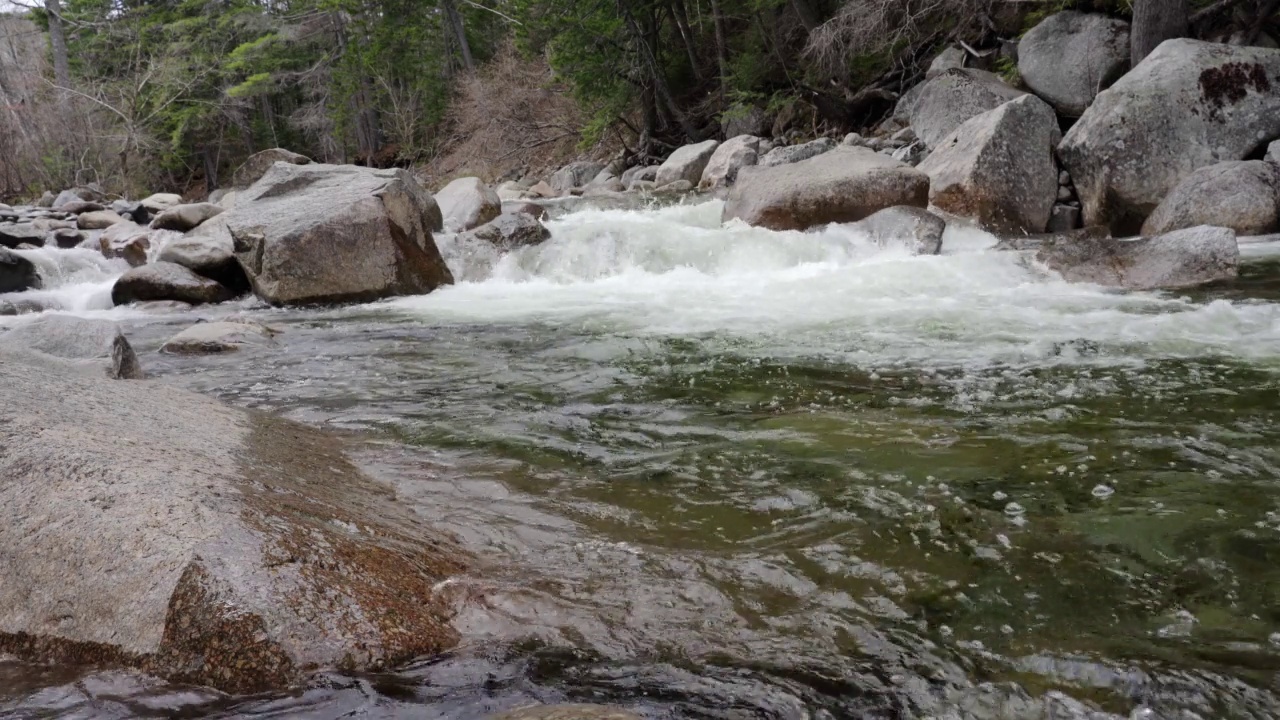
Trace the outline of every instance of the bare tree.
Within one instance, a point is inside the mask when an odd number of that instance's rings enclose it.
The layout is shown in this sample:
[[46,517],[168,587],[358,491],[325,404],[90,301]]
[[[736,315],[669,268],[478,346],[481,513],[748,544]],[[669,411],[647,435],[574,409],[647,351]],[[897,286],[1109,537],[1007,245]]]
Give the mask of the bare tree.
[[69,67],[68,52],[64,27],[64,22],[60,0],[45,0],[44,5],[48,18],[50,42],[53,58],[55,81],[59,87],[69,87],[71,83]]
[[1130,37],[1131,65],[1135,66],[1160,44],[1165,40],[1184,36],[1187,32],[1188,22],[1187,0],[1133,0],[1133,18]]

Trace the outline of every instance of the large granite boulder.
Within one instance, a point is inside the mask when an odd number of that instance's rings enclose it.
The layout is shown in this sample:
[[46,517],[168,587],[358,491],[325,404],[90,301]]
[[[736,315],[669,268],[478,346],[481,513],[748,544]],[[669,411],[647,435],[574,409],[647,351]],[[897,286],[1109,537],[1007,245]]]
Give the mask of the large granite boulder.
[[1054,111],[1038,97],[1026,95],[966,121],[938,144],[917,169],[930,177],[930,204],[953,214],[976,218],[983,227],[994,232],[1044,232],[1058,192],[1058,173],[1052,153],[1061,135]]
[[426,293],[454,281],[432,238],[431,225],[440,217],[436,202],[407,171],[318,164],[301,165],[276,163],[256,184],[241,193],[234,208],[221,215],[234,243],[237,258],[258,297],[277,305],[367,301],[397,295]]
[[1235,278],[1238,272],[1239,252],[1235,233],[1227,228],[1200,226],[1148,238],[1118,239],[1080,234],[1046,240],[1036,253],[1036,258],[1071,282],[1084,282],[1135,290],[1173,289],[1190,287],[1210,282]]
[[0,247],[0,293],[20,292],[31,289],[39,289],[42,285],[40,277],[34,264],[26,258],[4,247]]
[[720,142],[713,140],[708,140],[699,143],[682,146],[673,152],[658,168],[654,182],[656,186],[661,187],[682,180],[687,181],[694,187],[700,182],[703,172]]
[[1010,86],[994,74],[976,69],[950,69],[923,83],[910,108],[910,125],[919,139],[930,149],[935,148],[948,135],[967,120],[1026,94]]
[[740,168],[756,164],[758,160],[757,152],[761,138],[749,135],[741,135],[727,140],[716,148],[703,171],[698,187],[701,191],[730,186],[734,181]]
[[206,202],[176,205],[157,214],[150,224],[151,228],[185,232],[195,229],[205,222],[224,212],[224,208],[215,204]]
[[779,230],[799,230],[835,222],[856,222],[884,208],[900,205],[927,206],[929,191],[929,177],[916,169],[866,148],[842,146],[800,162],[769,167],[750,166],[742,168],[724,206],[723,220],[740,219],[749,224]]
[[46,314],[0,335],[0,343],[7,349],[33,351],[65,360],[72,364],[115,379],[142,379],[144,375],[135,352],[117,324],[106,320],[81,318],[63,314]]
[[112,289],[112,302],[116,305],[158,300],[172,300],[193,304],[217,303],[232,299],[234,293],[216,281],[203,277],[180,265],[168,262],[157,262],[133,268],[117,279]]
[[1102,15],[1065,11],[1047,17],[1024,35],[1018,44],[1018,70],[1023,81],[1030,90],[1051,105],[1064,116],[1078,117],[1086,110],[1098,93],[1122,75],[1129,66],[1129,26],[1127,22]]
[[291,686],[319,669],[372,670],[450,648],[457,640],[435,586],[463,569],[465,561],[448,538],[434,532],[386,488],[362,473],[344,455],[336,438],[309,427],[230,407],[208,397],[156,382],[109,380],[42,354],[14,349],[0,341],[0,385],[6,388],[0,448],[0,652],[32,661],[133,667],[168,680],[241,693]]
[[273,148],[261,151],[247,158],[233,174],[232,179],[232,186],[236,188],[245,188],[259,181],[273,165],[278,162],[296,165],[304,165],[312,162],[306,156],[281,148]]
[[1201,225],[1210,225],[1230,228],[1240,235],[1260,235],[1280,231],[1280,167],[1270,161],[1225,161],[1195,170],[1173,188],[1141,226],[1143,234],[1150,235]]
[[591,161],[576,161],[565,166],[553,173],[548,182],[551,189],[558,195],[568,194],[573,189],[582,187],[597,176],[606,166],[602,163]]
[[496,218],[501,212],[502,199],[478,177],[464,177],[451,181],[435,195],[435,201],[442,213],[445,229],[451,232],[460,232],[473,229]]
[[1136,232],[1162,199],[1195,169],[1225,161],[1240,160],[1280,135],[1280,50],[1222,45],[1187,39],[1166,40],[1110,88],[1102,92],[1062,140],[1057,153],[1069,171],[1082,205],[1085,225],[1106,224],[1119,232]]
[[877,245],[887,248],[902,247],[916,255],[935,255],[940,254],[946,223],[944,219],[919,207],[909,206],[894,206],[876,212],[866,218],[850,226],[863,232]]
[[796,145],[775,147],[758,160],[758,164],[763,167],[769,167],[797,162],[811,158],[826,152],[836,147],[837,143],[833,139],[822,137],[809,142]]

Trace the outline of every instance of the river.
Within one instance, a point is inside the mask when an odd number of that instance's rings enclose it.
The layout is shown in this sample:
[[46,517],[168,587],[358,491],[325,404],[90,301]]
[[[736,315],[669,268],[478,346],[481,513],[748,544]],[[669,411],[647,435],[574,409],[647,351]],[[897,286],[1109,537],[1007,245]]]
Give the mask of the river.
[[[552,241],[503,256],[441,237],[441,248],[461,282],[429,295],[329,309],[273,309],[249,301],[173,314],[105,309],[119,262],[31,250],[53,281],[42,297],[73,312],[121,321],[151,375],[243,406],[264,409],[344,434],[358,463],[482,558],[474,574],[448,584],[465,642],[456,652],[383,675],[324,675],[295,693],[237,698],[117,671],[52,669],[0,661],[0,717],[422,717],[470,720],[532,700],[617,703],[650,718],[1275,718],[1280,711],[1280,245],[1247,245],[1241,279],[1190,293],[1123,293],[1063,282],[1018,254],[992,251],[992,236],[949,227],[942,256],[918,258],[836,227],[805,235],[721,225],[719,202],[644,211],[582,211],[551,220]],[[241,311],[283,331],[275,346],[204,358],[160,355],[162,342],[194,319]]]

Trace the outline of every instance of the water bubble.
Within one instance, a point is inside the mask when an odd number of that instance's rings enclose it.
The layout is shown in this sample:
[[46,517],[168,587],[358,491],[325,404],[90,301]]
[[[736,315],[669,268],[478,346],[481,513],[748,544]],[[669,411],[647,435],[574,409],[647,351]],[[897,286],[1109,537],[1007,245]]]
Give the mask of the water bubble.
[[1115,492],[1114,488],[1104,484],[1099,484],[1092,489],[1091,493],[1095,498],[1104,499],[1112,496]]
[[1009,496],[1005,493],[997,490],[992,495],[993,499],[999,501],[1004,500]]
[[1016,502],[1009,502],[1004,509],[1004,513],[1007,515],[1016,517],[1025,514],[1025,508]]

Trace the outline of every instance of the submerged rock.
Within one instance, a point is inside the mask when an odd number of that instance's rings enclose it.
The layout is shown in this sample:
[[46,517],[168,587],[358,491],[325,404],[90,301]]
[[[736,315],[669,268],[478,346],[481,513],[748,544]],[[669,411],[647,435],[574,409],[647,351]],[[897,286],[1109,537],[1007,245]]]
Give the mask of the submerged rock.
[[465,562],[451,542],[393,499],[393,492],[364,475],[343,455],[333,437],[299,424],[231,408],[204,396],[157,383],[110,381],[0,342],[0,383],[7,391],[0,447],[0,546],[6,549],[0,568],[0,652],[35,661],[128,666],[174,681],[243,693],[287,686],[320,669],[372,670],[446,649],[456,641],[445,605],[434,594],[434,585],[463,569]]
[[42,287],[42,282],[35,266],[30,260],[4,247],[0,247],[0,293],[20,292]]
[[918,168],[929,176],[931,183],[929,195],[931,204],[947,212],[975,218],[986,228],[996,232],[1044,232],[1058,192],[1058,174],[1052,152],[1061,134],[1052,108],[1037,98],[1028,94],[968,120],[940,142]]
[[180,332],[165,342],[159,350],[164,353],[188,355],[197,354],[212,354],[236,351],[247,345],[264,345],[272,343],[275,331],[259,323],[243,319],[237,319],[233,321],[219,321],[198,323]]
[[683,180],[695,186],[700,182],[703,172],[720,142],[713,140],[708,140],[699,143],[686,145],[676,150],[658,167],[654,181],[656,186],[660,187]]
[[919,255],[936,255],[940,253],[946,224],[944,219],[921,208],[910,206],[897,206],[880,210],[851,226],[867,233],[872,240],[882,247],[904,247]]
[[156,262],[131,269],[117,279],[112,289],[112,300],[115,305],[123,305],[138,301],[173,300],[194,304],[216,303],[231,299],[234,295],[230,290],[215,281],[198,275],[183,266],[169,262]]
[[750,224],[777,230],[799,230],[834,222],[855,222],[885,208],[899,205],[928,206],[929,176],[905,164],[865,148],[841,146],[828,152],[800,162],[765,168],[759,166],[742,168],[724,206],[723,220],[740,219]]
[[1225,161],[1240,160],[1280,135],[1280,90],[1275,84],[1280,75],[1280,50],[1223,45],[1177,38],[1161,44],[1137,66],[1100,95],[1067,133],[1058,148],[1058,155],[1069,171],[1082,204],[1085,224],[1108,224],[1118,232],[1137,232],[1142,223],[1168,193],[1196,169]]
[[106,320],[80,318],[68,315],[55,314],[41,316],[0,336],[0,341],[6,349],[31,351],[66,360],[79,367],[92,369],[114,379],[142,379],[144,375],[135,352],[117,324]]
[[1143,224],[1142,233],[1150,235],[1201,225],[1209,225],[1232,228],[1238,235],[1259,235],[1280,231],[1280,166],[1267,161],[1232,161],[1203,167],[1192,172],[1169,192]]
[[487,242],[503,250],[510,250],[520,247],[539,244],[552,236],[550,232],[534,215],[522,212],[515,212],[503,214],[486,224],[460,235]]
[[432,238],[431,225],[440,217],[436,202],[407,171],[317,164],[298,165],[277,163],[256,184],[241,193],[234,208],[221,215],[234,242],[236,255],[258,297],[276,305],[367,301],[397,295],[425,293],[454,281]]
[[1103,15],[1064,11],[1050,16],[1028,31],[1018,43],[1018,72],[1027,87],[1065,116],[1078,117],[1085,111],[1099,92],[1121,76],[1129,66],[1129,23]]
[[455,233],[473,229],[496,218],[501,212],[502,199],[477,177],[464,177],[451,181],[435,195],[435,200],[441,211],[445,229]]
[[1172,289],[1184,288],[1237,277],[1239,254],[1235,233],[1227,228],[1200,226],[1148,238],[1122,239],[1103,238],[1080,234],[1064,239],[1049,239],[1038,249],[1036,258],[1071,282],[1084,282],[1135,290]]

